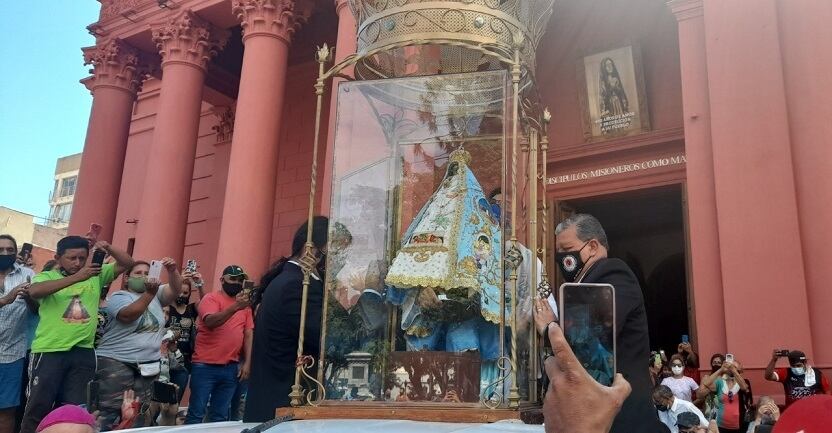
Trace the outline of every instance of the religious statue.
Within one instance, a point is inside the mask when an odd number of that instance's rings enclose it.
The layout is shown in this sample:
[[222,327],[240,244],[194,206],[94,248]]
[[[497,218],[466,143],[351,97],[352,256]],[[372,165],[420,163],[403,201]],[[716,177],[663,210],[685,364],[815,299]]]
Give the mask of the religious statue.
[[479,352],[482,362],[481,389],[496,380],[499,371],[496,367],[499,351],[500,296],[503,277],[501,263],[503,244],[499,221],[469,165],[471,160],[471,154],[460,148],[451,153],[446,173],[439,187],[418,213],[405,233],[401,248],[393,260],[385,280],[388,301],[402,308],[401,326],[410,351],[465,352]]

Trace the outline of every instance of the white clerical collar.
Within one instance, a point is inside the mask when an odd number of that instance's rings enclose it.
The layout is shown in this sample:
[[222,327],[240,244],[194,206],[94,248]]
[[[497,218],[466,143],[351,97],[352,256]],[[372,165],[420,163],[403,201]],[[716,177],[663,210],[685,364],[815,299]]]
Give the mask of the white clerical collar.
[[[310,273],[311,277],[318,281],[322,281],[321,280],[315,273],[311,272]],[[293,260],[289,260],[288,263],[294,264],[302,269],[304,268],[297,262]]]

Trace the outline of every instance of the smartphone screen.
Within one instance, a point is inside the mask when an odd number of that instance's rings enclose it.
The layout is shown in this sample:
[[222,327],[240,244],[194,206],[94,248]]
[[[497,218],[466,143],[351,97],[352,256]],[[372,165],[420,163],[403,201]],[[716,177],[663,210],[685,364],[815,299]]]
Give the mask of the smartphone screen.
[[158,260],[152,260],[151,263],[148,275],[148,279],[154,279],[159,280],[161,276],[162,266],[163,268],[162,262]]
[[100,266],[103,265],[103,262],[106,255],[106,252],[102,250],[96,249],[93,254],[92,261],[93,264],[96,264]]
[[187,260],[186,269],[188,272],[195,273],[197,270],[197,265],[196,260],[192,259]]
[[616,354],[615,299],[613,286],[608,284],[576,284],[568,283],[562,285],[559,292],[560,322],[566,338],[577,358],[591,376],[600,383],[607,386],[612,384],[616,370]]
[[153,387],[151,391],[151,399],[156,402],[173,404],[178,402],[177,395],[177,387],[173,384],[162,382],[158,380],[153,382]]
[[689,336],[687,335],[682,335],[681,341],[683,342],[681,343],[689,343]]

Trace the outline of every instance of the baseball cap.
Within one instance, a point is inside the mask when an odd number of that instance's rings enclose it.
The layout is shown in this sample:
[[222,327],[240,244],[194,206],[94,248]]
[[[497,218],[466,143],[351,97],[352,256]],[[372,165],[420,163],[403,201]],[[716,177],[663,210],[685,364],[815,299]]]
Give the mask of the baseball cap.
[[222,276],[229,276],[236,277],[241,276],[247,279],[249,277],[240,266],[236,265],[228,265],[224,270]]
[[824,433],[829,432],[829,426],[832,425],[832,396],[826,395],[816,395],[799,400],[791,405],[784,411],[775,425],[773,431],[775,433],[795,433],[799,432],[810,433]]
[[793,351],[791,351],[788,355],[789,363],[793,364],[797,362],[805,362],[806,360],[806,356],[804,352],[797,350]]
[[36,432],[40,432],[47,428],[57,424],[71,424],[88,425],[97,431],[96,421],[92,415],[80,406],[74,405],[64,405],[50,412],[40,423],[37,427]]
[[700,426],[700,418],[695,413],[691,412],[684,412],[677,416],[677,421],[676,426],[687,429]]

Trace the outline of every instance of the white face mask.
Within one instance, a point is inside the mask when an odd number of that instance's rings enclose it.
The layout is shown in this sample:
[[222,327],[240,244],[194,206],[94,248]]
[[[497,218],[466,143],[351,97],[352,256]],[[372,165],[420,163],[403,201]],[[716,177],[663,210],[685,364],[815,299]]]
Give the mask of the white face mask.
[[682,366],[673,366],[671,369],[674,375],[680,375],[683,373],[684,369]]

